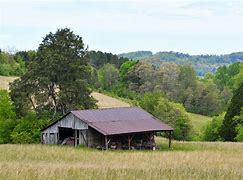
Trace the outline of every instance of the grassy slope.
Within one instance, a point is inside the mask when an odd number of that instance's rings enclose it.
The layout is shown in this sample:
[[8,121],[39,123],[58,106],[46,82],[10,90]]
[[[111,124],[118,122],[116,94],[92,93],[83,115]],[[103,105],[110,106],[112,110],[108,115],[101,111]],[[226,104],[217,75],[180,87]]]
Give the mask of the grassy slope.
[[108,96],[97,92],[93,92],[91,95],[97,100],[98,100],[97,104],[99,108],[105,108],[120,107],[128,107],[131,105],[127,103],[122,101]]
[[[243,179],[243,143],[225,143],[219,142],[213,143],[173,142],[174,150],[163,149],[165,151],[100,151],[92,149],[42,145],[0,145],[0,160],[0,179],[100,179],[188,179]],[[156,139],[159,145],[165,147],[167,142],[161,139]]]
[[200,133],[205,125],[206,125],[207,122],[212,119],[212,117],[206,116],[201,115],[192,113],[187,113],[190,119],[191,119],[192,125],[194,129],[197,133]]

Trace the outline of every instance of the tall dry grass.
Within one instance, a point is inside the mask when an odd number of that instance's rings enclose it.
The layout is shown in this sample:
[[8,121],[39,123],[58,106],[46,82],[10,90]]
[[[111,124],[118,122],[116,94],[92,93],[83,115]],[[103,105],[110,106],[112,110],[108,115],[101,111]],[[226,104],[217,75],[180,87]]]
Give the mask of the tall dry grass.
[[159,139],[159,143],[162,144],[163,149],[159,151],[100,151],[91,149],[67,147],[42,145],[0,145],[0,179],[243,179],[243,143],[188,143],[174,142],[174,150],[168,150],[163,142]]

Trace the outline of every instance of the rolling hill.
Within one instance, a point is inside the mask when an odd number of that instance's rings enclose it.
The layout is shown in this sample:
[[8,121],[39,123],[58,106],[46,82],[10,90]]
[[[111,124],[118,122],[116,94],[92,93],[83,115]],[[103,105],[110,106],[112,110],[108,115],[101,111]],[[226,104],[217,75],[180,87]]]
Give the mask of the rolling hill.
[[224,65],[228,65],[236,62],[243,61],[243,52],[239,52],[223,55],[192,55],[181,53],[171,51],[169,52],[158,52],[154,54],[150,51],[136,51],[134,52],[124,53],[117,55],[120,57],[124,57],[135,60],[139,60],[150,63],[156,66],[160,66],[163,62],[172,62],[178,64],[191,64],[194,68],[198,76],[203,76],[205,73],[210,72],[214,73],[217,69],[220,66]]

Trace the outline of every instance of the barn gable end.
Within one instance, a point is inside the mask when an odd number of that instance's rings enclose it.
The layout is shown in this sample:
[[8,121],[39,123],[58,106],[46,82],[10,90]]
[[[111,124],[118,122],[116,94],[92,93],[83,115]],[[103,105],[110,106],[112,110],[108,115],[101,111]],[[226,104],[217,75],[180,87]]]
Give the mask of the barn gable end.
[[[80,134],[81,132],[78,131],[81,131],[86,132],[88,128],[88,124],[81,120],[71,113],[69,113],[58,121],[52,124],[46,128],[42,131],[42,143],[47,144],[58,144],[58,142],[60,139],[60,129],[70,129],[74,130],[73,133],[80,133],[76,136],[82,137],[80,139],[80,144],[85,143],[85,140],[81,139],[86,137],[86,133]],[[61,140],[63,140],[62,138]]]

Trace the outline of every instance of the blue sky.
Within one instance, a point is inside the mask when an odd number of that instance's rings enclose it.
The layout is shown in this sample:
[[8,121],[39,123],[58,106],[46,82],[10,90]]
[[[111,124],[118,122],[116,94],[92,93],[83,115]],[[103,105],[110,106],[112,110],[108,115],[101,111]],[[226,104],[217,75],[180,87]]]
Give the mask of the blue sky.
[[22,50],[37,49],[43,38],[49,32],[55,32],[57,28],[68,27],[72,29],[75,33],[83,37],[84,43],[89,46],[89,50],[99,50],[107,52],[118,53],[140,50],[150,50],[154,52],[163,51],[175,51],[193,54],[225,54],[239,51],[243,51],[243,1],[221,0],[216,1],[198,0],[182,0],[178,1],[174,0],[154,1],[127,1],[104,1],[62,0],[38,0],[34,1],[22,0],[0,0],[0,48],[7,50],[13,49]]

